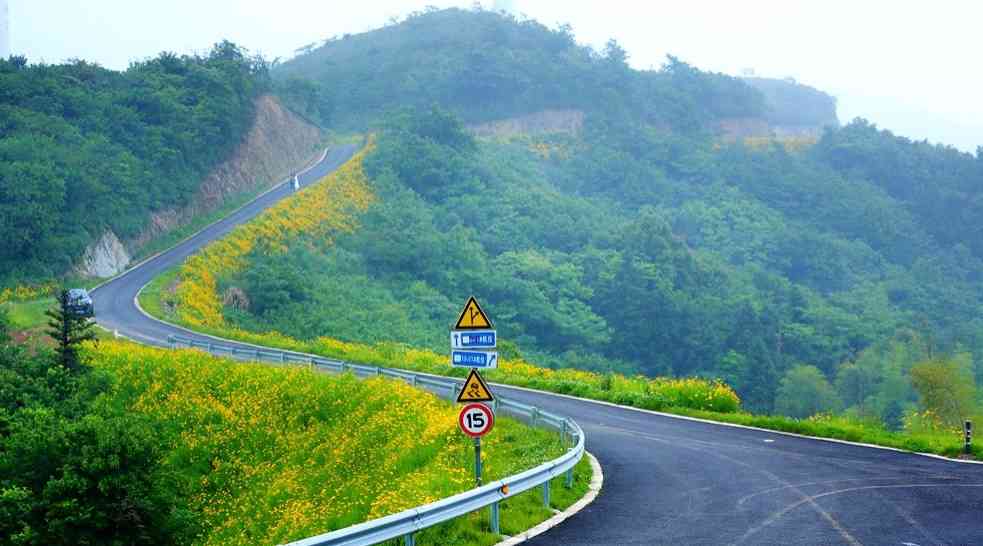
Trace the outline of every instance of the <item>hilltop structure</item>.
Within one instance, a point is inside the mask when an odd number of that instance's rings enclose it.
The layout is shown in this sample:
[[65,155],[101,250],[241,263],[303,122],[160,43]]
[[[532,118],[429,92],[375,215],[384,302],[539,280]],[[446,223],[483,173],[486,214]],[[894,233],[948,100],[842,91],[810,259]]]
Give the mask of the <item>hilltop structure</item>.
[[8,0],[0,0],[0,58],[6,58],[11,55],[10,44],[9,15]]

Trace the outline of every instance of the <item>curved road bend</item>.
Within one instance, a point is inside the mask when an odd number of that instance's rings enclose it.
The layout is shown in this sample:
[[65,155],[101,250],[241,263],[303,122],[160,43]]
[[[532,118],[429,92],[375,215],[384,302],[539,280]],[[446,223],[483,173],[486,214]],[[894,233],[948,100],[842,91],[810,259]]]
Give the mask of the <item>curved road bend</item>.
[[[605,487],[594,503],[561,525],[529,541],[528,545],[787,545],[983,545],[983,465],[962,464],[915,455],[672,418],[541,393],[499,387],[495,390],[522,402],[574,417],[587,433],[587,448],[597,456],[605,471]],[[188,334],[143,315],[133,303],[138,290],[157,275],[290,193],[287,182],[225,219],[93,291],[98,323],[145,344],[165,345],[168,334]],[[355,145],[333,149],[322,162],[301,177],[303,185],[316,181],[354,155]]]
[[[235,227],[252,219],[264,210],[293,193],[292,179],[287,179],[228,216],[206,227],[198,233],[166,251],[138,265],[92,291],[96,321],[110,331],[118,331],[121,335],[142,343],[165,346],[168,335],[179,331],[143,314],[134,303],[134,299],[141,288],[163,272],[180,263],[208,243],[224,236]],[[342,145],[329,150],[322,160],[298,176],[301,188],[319,180],[339,167],[354,155],[360,147],[356,145]]]

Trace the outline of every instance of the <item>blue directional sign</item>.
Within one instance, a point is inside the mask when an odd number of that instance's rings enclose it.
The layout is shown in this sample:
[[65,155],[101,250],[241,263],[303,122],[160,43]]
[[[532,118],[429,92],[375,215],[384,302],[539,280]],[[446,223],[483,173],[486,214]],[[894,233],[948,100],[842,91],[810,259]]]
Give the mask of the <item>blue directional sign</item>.
[[492,349],[496,347],[497,337],[495,330],[470,330],[466,331],[451,331],[451,349]]
[[451,359],[451,364],[455,367],[478,368],[497,368],[498,360],[497,352],[456,350],[452,350]]

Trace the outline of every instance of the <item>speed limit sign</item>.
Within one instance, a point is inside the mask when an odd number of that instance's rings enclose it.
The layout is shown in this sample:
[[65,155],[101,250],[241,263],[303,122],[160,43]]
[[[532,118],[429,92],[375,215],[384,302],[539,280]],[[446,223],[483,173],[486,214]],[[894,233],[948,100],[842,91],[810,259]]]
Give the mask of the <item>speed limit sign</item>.
[[483,404],[477,403],[464,405],[459,415],[459,425],[462,431],[469,436],[475,438],[479,438],[489,432],[493,426],[494,422],[494,415],[491,409]]

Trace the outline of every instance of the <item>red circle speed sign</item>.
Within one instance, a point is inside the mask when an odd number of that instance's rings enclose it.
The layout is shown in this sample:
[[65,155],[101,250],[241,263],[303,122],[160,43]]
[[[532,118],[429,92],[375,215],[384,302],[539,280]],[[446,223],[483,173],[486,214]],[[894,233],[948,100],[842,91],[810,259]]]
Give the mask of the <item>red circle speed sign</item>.
[[492,410],[483,404],[477,403],[464,405],[459,415],[459,425],[462,431],[469,436],[475,438],[483,436],[490,431],[494,423],[494,416]]

